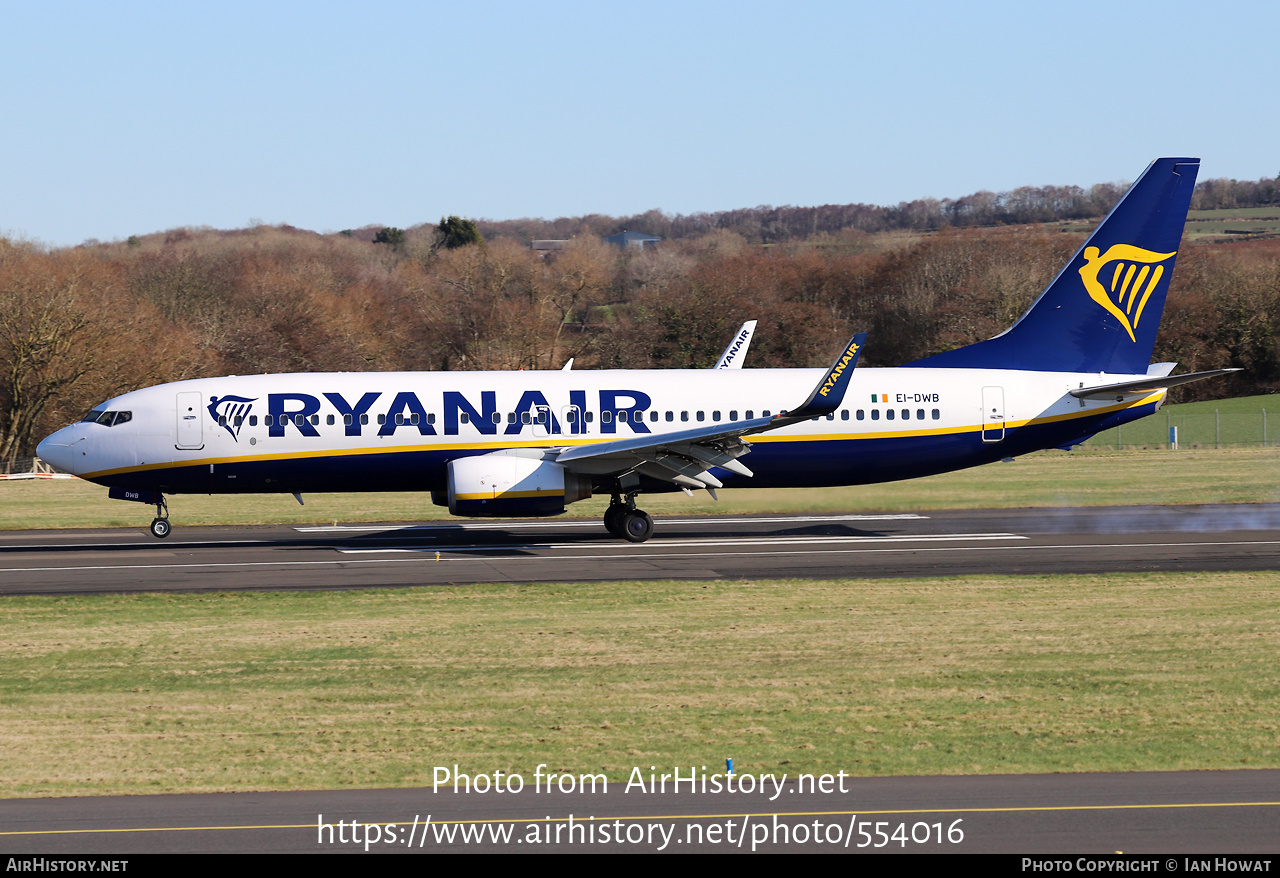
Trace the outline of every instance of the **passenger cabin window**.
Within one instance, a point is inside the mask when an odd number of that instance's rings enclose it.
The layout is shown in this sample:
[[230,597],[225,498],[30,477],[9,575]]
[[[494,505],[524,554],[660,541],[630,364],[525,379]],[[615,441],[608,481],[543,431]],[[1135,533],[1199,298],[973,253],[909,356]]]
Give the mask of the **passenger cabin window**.
[[865,411],[860,409],[856,411],[856,419],[860,421],[865,419]]
[[670,422],[674,421],[674,411],[667,411],[665,414],[665,421]]
[[657,422],[659,419],[659,412],[656,410],[651,410],[649,414],[649,420],[652,422]]
[[602,412],[601,419],[602,423],[611,423],[612,419],[612,412],[607,410]]
[[258,415],[249,415],[249,425],[252,427],[256,427],[258,423]]
[[925,420],[925,410],[919,408],[916,413],[916,420]]
[[680,415],[680,420],[683,422],[687,422],[689,419],[689,415],[688,411],[682,411]]
[[933,409],[931,415],[932,413],[932,419],[936,420],[940,420],[940,409]]
[[463,424],[467,424],[470,422],[469,413],[465,412],[460,412],[460,422]]
[[876,409],[871,409],[871,419],[874,421],[878,421],[880,418],[880,410]]

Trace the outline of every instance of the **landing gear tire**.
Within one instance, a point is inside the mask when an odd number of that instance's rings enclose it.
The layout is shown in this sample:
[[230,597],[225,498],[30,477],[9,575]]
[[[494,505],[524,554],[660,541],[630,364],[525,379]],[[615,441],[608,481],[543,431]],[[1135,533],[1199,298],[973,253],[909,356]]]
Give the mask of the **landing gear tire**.
[[157,538],[166,538],[170,533],[172,528],[168,519],[169,511],[165,500],[162,494],[158,494],[155,501],[156,511],[156,516],[153,520],[150,526],[150,531],[153,536]]
[[638,543],[646,541],[651,537],[654,530],[653,520],[648,514],[641,510],[628,510],[621,518],[622,537],[631,542]]
[[618,504],[614,504],[609,506],[604,515],[603,521],[607,531],[612,535],[619,538],[624,538],[624,532],[622,526],[621,519],[628,511],[624,505]]

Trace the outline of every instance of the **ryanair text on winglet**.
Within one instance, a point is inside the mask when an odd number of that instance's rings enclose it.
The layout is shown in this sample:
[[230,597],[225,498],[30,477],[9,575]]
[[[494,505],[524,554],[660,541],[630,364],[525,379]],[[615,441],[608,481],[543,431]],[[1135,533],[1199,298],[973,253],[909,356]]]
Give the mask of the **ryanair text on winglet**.
[[859,349],[856,342],[851,344],[848,348],[838,364],[832,369],[822,387],[819,391],[819,395],[826,396],[838,380],[845,368],[856,356]]

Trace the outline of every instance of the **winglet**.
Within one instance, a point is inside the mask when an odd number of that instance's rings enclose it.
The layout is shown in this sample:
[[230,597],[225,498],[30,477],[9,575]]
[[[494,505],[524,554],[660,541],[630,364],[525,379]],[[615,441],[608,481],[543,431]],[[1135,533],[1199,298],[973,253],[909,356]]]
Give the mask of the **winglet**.
[[713,368],[718,369],[740,369],[755,330],[757,324],[757,320],[748,320],[742,325]]
[[787,413],[778,415],[775,419],[781,418],[790,423],[826,415],[834,411],[840,407],[849,383],[866,340],[867,333],[863,332],[855,335],[849,342],[803,404],[798,408]]

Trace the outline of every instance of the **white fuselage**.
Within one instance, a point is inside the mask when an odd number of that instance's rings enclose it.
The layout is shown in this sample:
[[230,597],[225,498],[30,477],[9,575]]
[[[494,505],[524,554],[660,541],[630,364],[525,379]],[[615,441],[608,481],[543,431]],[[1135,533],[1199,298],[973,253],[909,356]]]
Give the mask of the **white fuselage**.
[[[422,373],[324,373],[233,376],[177,382],[123,394],[94,410],[130,414],[110,425],[85,420],[62,429],[40,444],[40,456],[63,470],[96,482],[173,493],[217,493],[382,490],[443,490],[444,468],[451,459],[503,450],[561,448],[738,421],[795,408],[823,371],[819,369],[749,369]],[[1103,428],[1153,412],[1163,398],[1163,391],[1099,400],[1074,399],[1068,390],[1141,376],[981,369],[893,368],[856,370],[838,412],[749,438],[752,452],[743,459],[755,477],[723,473],[725,484],[762,487],[854,484],[892,480],[962,468],[1037,449],[1074,444]]]

